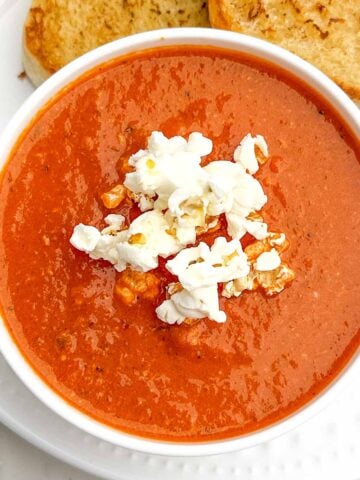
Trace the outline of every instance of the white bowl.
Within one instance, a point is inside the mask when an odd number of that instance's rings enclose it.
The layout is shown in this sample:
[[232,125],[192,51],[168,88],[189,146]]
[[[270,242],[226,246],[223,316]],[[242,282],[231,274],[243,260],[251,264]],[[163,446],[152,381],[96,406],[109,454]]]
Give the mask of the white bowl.
[[[83,73],[108,60],[133,52],[151,48],[173,45],[209,45],[247,53],[277,65],[290,72],[325,97],[356,135],[360,137],[360,112],[346,94],[326,76],[310,64],[285,50],[264,41],[235,33],[211,29],[170,29],[148,32],[124,38],[101,47],[77,59],[55,74],[33,93],[17,112],[0,138],[0,169],[4,165],[16,140],[42,106],[60,90]],[[52,390],[34,371],[24,358],[11,337],[2,318],[0,320],[0,348],[8,363],[23,382],[43,403],[72,424],[97,437],[123,447],[154,454],[177,456],[197,456],[224,453],[247,448],[266,441],[284,433],[302,423],[324,408],[347,384],[357,381],[360,377],[360,358],[354,358],[333,383],[314,400],[295,413],[277,423],[253,433],[225,440],[197,443],[178,443],[152,440],[125,433],[105,425],[82,413],[70,405]]]

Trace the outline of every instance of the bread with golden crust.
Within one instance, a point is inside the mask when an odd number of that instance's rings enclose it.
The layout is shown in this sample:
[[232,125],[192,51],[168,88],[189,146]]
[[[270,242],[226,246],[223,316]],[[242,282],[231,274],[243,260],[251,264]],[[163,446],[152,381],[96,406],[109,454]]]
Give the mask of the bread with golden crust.
[[279,45],[302,57],[319,68],[335,81],[356,101],[360,103],[360,0],[209,0],[209,11],[211,25],[216,28],[232,30],[264,39]]
[[53,73],[72,60],[90,50],[118,38],[138,32],[168,27],[195,26],[209,26],[207,2],[202,0],[51,0],[33,0],[32,4],[25,22],[23,36],[23,60],[25,71],[33,83],[37,86]]

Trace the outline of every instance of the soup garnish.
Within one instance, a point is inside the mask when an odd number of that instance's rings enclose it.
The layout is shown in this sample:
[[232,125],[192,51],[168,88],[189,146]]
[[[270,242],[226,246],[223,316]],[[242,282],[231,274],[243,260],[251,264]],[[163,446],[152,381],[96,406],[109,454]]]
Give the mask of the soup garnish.
[[[166,259],[173,255],[177,255],[165,264],[166,269],[178,279],[177,283],[171,282],[166,286],[168,298],[155,309],[159,319],[170,324],[180,324],[187,320],[207,318],[222,324],[226,319],[226,312],[219,310],[218,291],[220,287],[225,297],[240,296],[243,291],[262,287],[267,294],[272,295],[281,291],[294,279],[295,274],[286,264],[282,263],[279,253],[287,248],[288,244],[284,233],[270,233],[260,213],[267,200],[260,182],[253,176],[268,157],[268,148],[264,138],[260,135],[253,137],[249,134],[243,138],[233,155],[234,161],[218,160],[201,167],[202,158],[212,152],[212,141],[198,132],[190,133],[188,141],[179,135],[168,139],[162,132],[154,131],[147,140],[147,149],[138,151],[130,157],[128,163],[133,170],[125,174],[124,185],[117,185],[101,196],[105,206],[109,208],[116,208],[127,198],[133,199],[142,213],[126,227],[123,215],[110,214],[105,217],[106,227],[100,231],[94,227],[80,224],[75,227],[70,242],[76,248],[89,254],[91,258],[108,260],[119,273],[128,268],[141,273],[133,277],[132,288],[116,286],[115,291],[125,303],[132,304],[143,295],[149,297],[149,276],[145,273],[158,268],[159,256]],[[216,237],[211,247],[204,242],[186,249],[189,244],[196,243],[197,235],[218,227],[221,215],[225,215],[227,234],[231,240],[223,236]],[[248,245],[244,252],[240,241],[247,233],[257,241]],[[143,291],[139,290],[139,283],[144,285]]]

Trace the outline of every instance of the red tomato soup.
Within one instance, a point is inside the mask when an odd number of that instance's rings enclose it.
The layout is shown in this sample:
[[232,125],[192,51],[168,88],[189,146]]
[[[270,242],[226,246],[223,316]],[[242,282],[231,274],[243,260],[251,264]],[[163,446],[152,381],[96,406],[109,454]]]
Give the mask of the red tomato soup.
[[[3,314],[16,343],[36,372],[69,403],[94,418],[126,432],[159,439],[199,441],[229,437],[249,432],[278,421],[303,406],[327,386],[356,352],[359,342],[359,309],[360,285],[355,276],[360,266],[359,143],[321,98],[276,68],[239,54],[215,49],[188,46],[144,52],[119,59],[91,71],[62,92],[42,110],[21,137],[3,172],[0,195],[0,295]],[[222,325],[206,319],[190,325],[170,326],[156,318],[154,302],[144,298],[132,306],[125,306],[114,293],[118,272],[106,261],[92,260],[68,243],[74,226],[80,222],[102,228],[107,213],[122,213],[128,218],[139,213],[123,204],[111,212],[104,207],[100,196],[124,179],[124,163],[133,152],[145,147],[148,135],[158,129],[168,136],[201,132],[213,140],[215,147],[209,159],[231,158],[235,148],[246,133],[264,135],[271,157],[258,174],[269,200],[263,211],[265,220],[287,235],[291,245],[283,256],[297,275],[292,284],[277,296],[267,297],[258,291],[219,301],[228,318]],[[167,277],[162,263],[155,273],[163,284]]]

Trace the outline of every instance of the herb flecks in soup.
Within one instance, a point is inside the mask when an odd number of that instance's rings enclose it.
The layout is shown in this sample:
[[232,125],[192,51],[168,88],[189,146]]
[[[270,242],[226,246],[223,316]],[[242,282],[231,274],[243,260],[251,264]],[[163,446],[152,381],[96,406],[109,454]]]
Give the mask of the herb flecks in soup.
[[[147,149],[139,151],[131,156],[128,163],[135,170],[125,174],[124,185],[117,185],[101,196],[105,206],[115,208],[128,198],[132,198],[142,213],[126,226],[123,215],[111,214],[105,217],[106,227],[101,231],[92,226],[80,224],[75,227],[70,241],[75,248],[89,254],[91,258],[108,260],[119,273],[127,268],[144,273],[135,275],[129,274],[121,277],[120,284],[124,283],[124,278],[132,278],[131,284],[120,286],[118,282],[114,291],[128,306],[143,297],[154,298],[158,288],[154,289],[155,280],[145,273],[158,268],[160,256],[165,259],[175,254],[175,258],[165,263],[165,268],[178,279],[176,284],[172,282],[164,286],[169,297],[155,310],[159,319],[169,324],[180,324],[188,320],[207,318],[222,324],[226,319],[226,313],[219,310],[218,289],[223,289],[225,297],[238,296],[245,290],[253,290],[261,286],[270,295],[281,292],[295,276],[293,271],[281,262],[279,252],[285,250],[288,245],[284,233],[269,232],[267,226],[259,212],[268,201],[259,181],[252,176],[260,168],[255,148],[259,148],[259,156],[263,164],[268,156],[267,144],[262,136],[246,135],[234,152],[234,161],[217,160],[201,167],[202,158],[212,152],[212,141],[196,131],[191,133],[188,141],[179,135],[168,139],[162,132],[153,132],[148,139]],[[197,247],[186,248],[187,244],[195,244],[199,236],[220,225],[220,215],[225,215],[227,235],[231,240],[219,235],[210,247],[203,241]],[[240,241],[247,233],[258,241],[247,246],[244,252]]]
[[[360,265],[360,188],[359,141],[321,98],[282,71],[263,62],[239,54],[216,49],[187,46],[138,53],[94,69],[59,94],[37,116],[18,141],[3,172],[0,189],[0,300],[4,318],[22,353],[40,376],[72,405],[96,419],[121,430],[159,439],[199,441],[230,437],[262,428],[296,411],[325,389],[356,353],[360,336],[360,283],[353,278]],[[249,275],[227,283],[223,291],[218,291],[219,310],[225,312],[227,320],[223,324],[205,319],[171,326],[158,320],[155,310],[167,295],[176,294],[178,279],[164,267],[168,260],[159,257],[157,269],[142,273],[128,268],[118,273],[112,264],[78,251],[68,243],[75,225],[82,223],[101,231],[106,216],[110,230],[130,224],[143,213],[122,187],[127,173],[135,171],[127,160],[146,145],[147,139],[157,129],[169,138],[177,134],[188,139],[194,131],[214,140],[213,150],[204,159],[203,165],[232,158],[240,140],[250,132],[253,137],[260,132],[266,140],[270,156],[255,174],[268,198],[261,212],[262,220],[253,213],[249,219],[262,221],[288,237],[291,247],[281,252],[284,237],[271,236],[255,241],[247,234],[240,240],[250,264]],[[273,247],[297,275],[289,288],[274,296],[263,295],[268,284],[277,292],[289,274],[283,269],[275,283],[263,266],[276,260]],[[229,241],[227,220],[221,214],[218,223],[197,234],[198,241],[213,247],[216,237],[225,237]],[[149,199],[144,196],[140,207],[145,210]],[[133,242],[144,241],[134,232]]]

